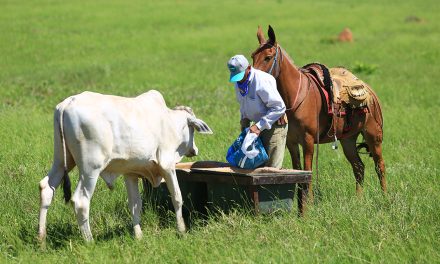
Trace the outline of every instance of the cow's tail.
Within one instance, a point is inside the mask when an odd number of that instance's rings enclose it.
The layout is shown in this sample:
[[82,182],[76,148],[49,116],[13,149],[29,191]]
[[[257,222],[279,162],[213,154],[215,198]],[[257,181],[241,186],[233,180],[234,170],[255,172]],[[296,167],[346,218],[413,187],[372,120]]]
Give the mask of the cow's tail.
[[65,138],[64,133],[63,120],[64,110],[67,105],[74,99],[69,97],[69,101],[66,103],[61,105],[61,106],[59,110],[60,117],[59,115],[60,125],[60,131],[62,144],[63,154],[63,163],[64,167],[63,182],[63,187],[64,199],[67,204],[70,201],[71,197],[71,182],[68,174],[67,161],[67,152]]

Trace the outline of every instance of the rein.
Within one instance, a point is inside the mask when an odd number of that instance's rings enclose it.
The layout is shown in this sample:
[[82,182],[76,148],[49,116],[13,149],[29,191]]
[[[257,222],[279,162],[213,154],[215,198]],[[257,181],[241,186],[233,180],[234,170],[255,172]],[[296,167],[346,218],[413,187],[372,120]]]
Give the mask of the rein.
[[[304,100],[299,103],[297,107],[295,107],[295,105],[297,101],[299,94],[299,92],[301,88],[302,80],[302,76],[301,72],[299,72],[300,76],[300,78],[299,80],[297,92],[293,103],[291,108],[286,109],[286,112],[289,111],[293,110],[294,113]],[[307,97],[308,93],[310,90],[309,88],[306,95],[304,98],[305,99]]]
[[[277,44],[276,48],[276,52],[271,68],[266,72],[272,75],[273,70],[275,69],[275,64],[277,67],[277,76],[273,75],[276,80],[279,76],[281,72],[281,66],[280,64],[283,60],[283,53],[281,49],[281,46]],[[300,71],[299,72],[299,76],[298,88],[291,108],[287,108],[286,111],[291,111],[295,112],[296,110],[302,102],[302,101],[296,106],[295,106],[298,100],[298,98],[302,83],[302,75]],[[307,94],[304,98],[304,100],[307,96],[308,94],[307,92]],[[280,56],[280,59],[278,59],[278,56]],[[255,53],[254,54],[258,53],[258,51]],[[310,88],[308,91],[309,92]]]

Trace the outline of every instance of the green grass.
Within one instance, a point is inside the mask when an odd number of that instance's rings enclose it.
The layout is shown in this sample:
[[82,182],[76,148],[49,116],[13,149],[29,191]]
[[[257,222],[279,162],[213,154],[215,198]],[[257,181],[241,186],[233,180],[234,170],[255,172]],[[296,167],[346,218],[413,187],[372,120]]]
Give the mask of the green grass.
[[[0,196],[0,262],[90,262],[268,263],[319,262],[342,263],[440,263],[440,181],[439,174],[440,144],[438,139],[440,103],[439,82],[440,7],[436,1],[329,1],[223,1],[219,5],[206,1],[52,1],[12,1],[0,0]],[[59,190],[48,213],[48,246],[41,251],[36,241],[39,205],[38,182],[45,176],[51,165],[53,152],[52,119],[54,106],[67,96],[87,90],[126,96],[135,96],[150,89],[157,89],[163,94],[169,106],[188,105],[215,131],[213,136],[195,136],[201,154],[196,158],[186,160],[224,160],[226,149],[238,134],[239,122],[238,106],[232,86],[228,82],[227,60],[236,53],[250,54],[257,46],[256,29],[259,24],[266,30],[268,23],[274,27],[277,39],[299,66],[315,61],[331,66],[342,65],[359,70],[358,75],[373,87],[381,99],[384,115],[384,156],[386,164],[389,192],[385,197],[381,192],[372,161],[366,157],[365,189],[363,197],[356,198],[354,178],[341,150],[332,151],[329,144],[320,147],[319,195],[305,219],[296,218],[296,212],[255,217],[243,210],[226,215],[212,215],[206,220],[200,219],[184,237],[176,236],[174,214],[162,216],[150,208],[143,214],[142,223],[145,238],[140,241],[133,240],[124,182],[119,178],[112,193],[100,179],[92,202],[91,224],[96,243],[86,245],[80,236],[72,208],[64,204]],[[329,41],[347,26],[351,28],[355,39],[354,43],[345,44]],[[421,23],[404,22],[407,16],[417,16],[423,19]],[[291,167],[287,153],[283,166]],[[72,172],[71,177],[76,184],[78,172]]]

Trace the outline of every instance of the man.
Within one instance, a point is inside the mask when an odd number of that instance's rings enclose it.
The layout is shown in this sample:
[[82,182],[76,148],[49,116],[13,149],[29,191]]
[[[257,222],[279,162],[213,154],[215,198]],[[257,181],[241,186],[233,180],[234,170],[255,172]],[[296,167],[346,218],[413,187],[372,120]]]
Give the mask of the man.
[[[259,135],[267,152],[269,159],[265,166],[281,168],[283,160],[287,133],[287,119],[285,116],[286,107],[276,87],[276,81],[273,76],[267,73],[251,67],[247,59],[242,55],[235,55],[226,63],[230,71],[230,82],[235,82],[237,100],[240,104],[241,122],[240,122],[242,130],[249,126],[250,132]],[[254,123],[250,127],[250,120]]]

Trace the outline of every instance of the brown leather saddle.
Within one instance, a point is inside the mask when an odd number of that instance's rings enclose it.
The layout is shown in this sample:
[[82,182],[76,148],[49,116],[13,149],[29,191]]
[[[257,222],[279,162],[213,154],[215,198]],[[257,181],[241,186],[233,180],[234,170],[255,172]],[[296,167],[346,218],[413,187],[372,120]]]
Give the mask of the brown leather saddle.
[[354,109],[358,108],[362,108],[366,107],[371,99],[371,94],[367,84],[355,76],[355,75],[345,68],[342,67],[330,68],[330,72],[333,82],[333,87],[334,99],[335,97],[334,103],[338,103],[341,102],[350,107]]
[[[344,133],[349,131],[351,128],[350,120],[354,110],[362,115],[369,109],[367,108],[371,95],[370,90],[367,84],[366,84],[347,69],[342,67],[328,68],[324,65],[319,63],[311,63],[304,66],[300,69],[314,84],[320,92],[321,96],[327,105],[327,113],[333,119],[326,135],[337,134],[342,137]],[[338,119],[345,118],[344,127]]]
[[331,102],[333,102],[334,95],[333,94],[333,85],[330,74],[329,70],[324,64],[316,63],[311,63],[304,66],[300,69],[312,82],[316,86],[320,92],[322,97],[326,100],[328,114],[331,115],[333,114],[332,106]]
[[300,69],[308,78],[312,79],[320,91],[322,96],[325,97],[329,110],[329,114],[333,114],[331,104],[342,104],[346,107],[349,107],[353,109],[366,107],[371,99],[371,93],[368,85],[358,78],[346,68],[342,67],[328,68],[324,65],[319,63],[311,63],[304,66]]

